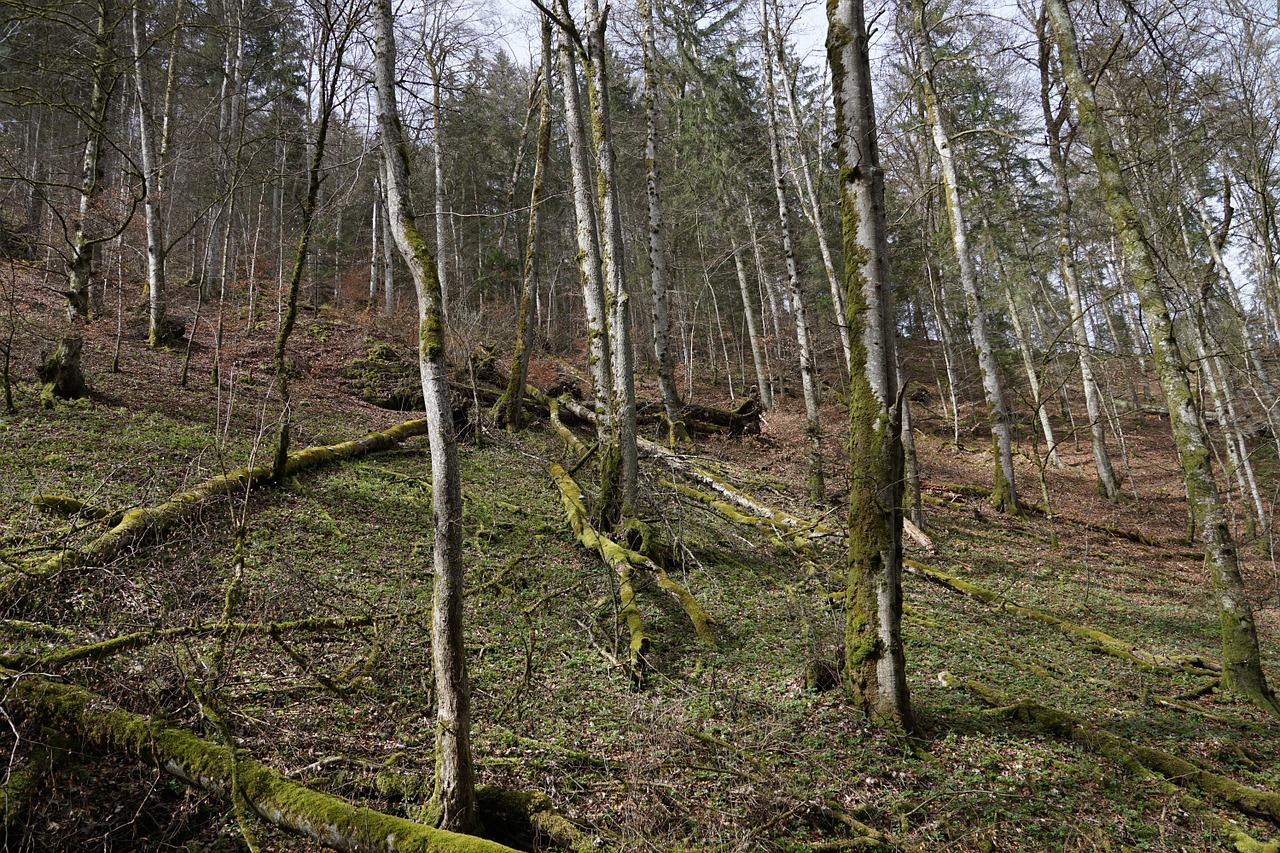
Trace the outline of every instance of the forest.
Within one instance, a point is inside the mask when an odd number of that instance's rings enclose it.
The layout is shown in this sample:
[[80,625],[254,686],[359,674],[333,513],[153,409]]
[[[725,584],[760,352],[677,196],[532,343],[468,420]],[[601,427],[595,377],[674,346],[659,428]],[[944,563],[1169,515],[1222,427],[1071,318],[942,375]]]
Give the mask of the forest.
[[1258,0],[1016,0],[686,0],[373,0],[0,0],[0,810],[4,851],[778,851],[1280,851],[1280,578],[1272,523],[1280,480],[1280,5]]

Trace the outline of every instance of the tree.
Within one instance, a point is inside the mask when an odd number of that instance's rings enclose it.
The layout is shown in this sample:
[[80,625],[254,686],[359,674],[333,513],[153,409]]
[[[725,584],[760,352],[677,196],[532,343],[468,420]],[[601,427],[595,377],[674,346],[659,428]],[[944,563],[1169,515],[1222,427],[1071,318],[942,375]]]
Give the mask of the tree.
[[767,0],[761,0],[760,10],[761,30],[761,49],[764,60],[766,91],[765,104],[771,165],[789,287],[795,317],[803,392],[806,411],[806,433],[809,443],[808,499],[815,505],[825,502],[825,485],[823,473],[822,446],[817,363],[795,249],[793,245],[786,183],[783,170],[772,43]]
[[936,64],[924,0],[913,0],[914,35],[917,41],[918,71],[929,125],[941,168],[947,210],[950,218],[952,239],[987,403],[995,462],[995,474],[992,501],[998,509],[1019,512],[1012,454],[1012,436],[1002,382],[988,323],[982,292],[968,242],[969,232],[966,216],[959,193],[959,182],[953,149],[940,107],[934,80]]
[[1234,541],[1227,525],[1212,468],[1212,454],[1187,377],[1187,363],[1181,352],[1153,249],[1132,200],[1112,140],[1097,103],[1093,83],[1082,67],[1075,27],[1064,0],[1044,0],[1055,38],[1064,79],[1076,108],[1080,126],[1092,150],[1105,206],[1121,243],[1130,281],[1141,303],[1152,348],[1152,356],[1170,416],[1170,423],[1190,505],[1205,542],[1205,560],[1218,606],[1223,650],[1223,684],[1279,718],[1280,705],[1266,682],[1262,667],[1254,617],[1240,572]]
[[879,161],[871,83],[867,30],[861,0],[836,0],[828,5],[829,31],[827,44],[835,102],[843,232],[845,290],[851,349],[850,394],[850,496],[845,648],[847,681],[859,706],[880,723],[908,732],[913,728],[900,626],[901,612],[903,453],[900,435],[894,301],[888,278],[883,173]]
[[373,5],[375,32],[374,70],[378,105],[378,130],[386,166],[386,189],[388,213],[396,244],[412,276],[417,294],[419,327],[418,362],[428,421],[432,476],[433,555],[434,574],[433,591],[432,647],[437,707],[436,782],[429,809],[440,827],[465,832],[476,826],[475,778],[470,747],[470,693],[463,636],[462,498],[460,477],[448,382],[440,286],[434,258],[417,225],[411,187],[408,151],[398,112],[396,94],[394,21],[390,0],[378,0]]

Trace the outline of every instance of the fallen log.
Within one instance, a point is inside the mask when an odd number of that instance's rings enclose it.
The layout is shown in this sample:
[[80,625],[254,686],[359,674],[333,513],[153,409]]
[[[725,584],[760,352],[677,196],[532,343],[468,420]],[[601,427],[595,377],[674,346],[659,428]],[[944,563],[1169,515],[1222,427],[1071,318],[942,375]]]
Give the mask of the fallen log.
[[1098,630],[1082,626],[1041,610],[1020,605],[995,592],[910,559],[904,559],[904,569],[954,591],[969,596],[1003,612],[1051,625],[1071,637],[1082,640],[1098,651],[1130,662],[1145,670],[1180,670],[1191,673],[1211,675],[1221,673],[1221,665],[1201,655],[1159,655],[1140,648],[1135,644],[1120,639]]
[[238,755],[154,717],[146,717],[123,710],[110,701],[78,687],[9,671],[0,674],[6,682],[6,710],[30,724],[50,727],[81,747],[126,756],[156,767],[198,789],[229,800],[233,791],[254,814],[280,829],[309,838],[330,849],[355,853],[511,853],[511,848],[481,838],[448,832],[353,804],[335,796],[309,789],[259,762]]
[[[1019,699],[992,686],[975,681],[958,679],[945,671],[939,674],[939,679],[947,688],[961,687],[985,704],[1006,714],[1033,723],[1113,760],[1138,778],[1154,778],[1161,782],[1165,793],[1176,793],[1177,789],[1194,786],[1217,801],[1229,803],[1242,812],[1280,825],[1280,794],[1243,785],[1231,779],[1204,769],[1172,754],[1125,739],[1093,725],[1080,717],[1024,699]],[[1251,853],[1277,850],[1275,842],[1263,845],[1243,832],[1238,826],[1216,815],[1208,804],[1195,798],[1182,801],[1204,817],[1231,841],[1236,850]]]
[[768,506],[737,489],[725,481],[695,464],[685,457],[675,453],[653,442],[641,439],[637,444],[641,453],[660,462],[679,475],[710,489],[722,499],[756,517],[767,519],[774,524],[787,529],[794,535],[807,539],[817,539],[842,536],[839,532],[814,521],[805,520]]
[[[81,549],[64,549],[36,565],[0,576],[0,596],[12,595],[34,582],[54,576],[66,569],[106,564],[138,543],[146,536],[161,533],[193,515],[215,498],[248,491],[272,482],[272,466],[268,464],[245,468],[212,478],[189,490],[176,494],[162,504],[128,510],[114,526]],[[290,453],[285,468],[288,475],[389,449],[409,438],[427,433],[427,420],[418,419],[401,423],[381,432],[374,432],[357,439],[327,446],[313,446]]]
[[630,647],[633,667],[649,648],[653,640],[644,632],[642,619],[636,606],[631,574],[632,568],[642,568],[654,574],[660,589],[672,596],[685,612],[700,639],[713,644],[717,641],[712,618],[687,589],[671,579],[664,569],[648,557],[623,545],[594,529],[589,523],[579,487],[561,465],[553,464],[550,470],[560,490],[570,524],[580,542],[589,550],[596,551],[619,576],[622,587],[620,591],[620,617],[626,621],[631,638]]
[[633,676],[638,678],[643,672],[645,664],[644,659],[652,644],[652,639],[644,629],[643,619],[636,604],[634,589],[631,583],[631,563],[624,548],[597,530],[590,524],[580,488],[559,463],[550,465],[550,472],[560,490],[567,517],[576,537],[584,547],[599,554],[608,566],[614,570],[619,580],[619,618],[627,624],[629,635],[629,661]]

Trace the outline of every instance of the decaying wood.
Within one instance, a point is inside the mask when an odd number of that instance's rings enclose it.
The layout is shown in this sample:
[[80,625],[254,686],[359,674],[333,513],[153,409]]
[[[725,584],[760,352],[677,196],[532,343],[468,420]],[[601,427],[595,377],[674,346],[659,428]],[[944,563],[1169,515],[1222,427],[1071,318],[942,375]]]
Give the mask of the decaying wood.
[[[1109,758],[1140,779],[1154,779],[1162,783],[1166,793],[1176,793],[1178,788],[1195,787],[1216,801],[1228,803],[1242,812],[1280,825],[1280,794],[1249,787],[1207,770],[1169,753],[1116,736],[1074,715],[1027,700],[1020,700],[992,686],[977,681],[961,680],[944,671],[938,678],[948,687],[961,687],[985,704],[1028,722],[1032,722]],[[1275,849],[1274,842],[1264,846],[1241,831],[1238,826],[1220,817],[1203,801],[1182,799],[1183,803],[1192,806],[1191,810],[1204,817],[1231,841],[1236,850],[1257,853]]]
[[642,440],[639,445],[642,454],[661,463],[679,475],[714,491],[721,499],[755,516],[766,519],[790,531],[793,535],[809,539],[817,539],[840,536],[839,532],[815,522],[805,520],[768,506],[737,489],[724,480],[700,467],[684,456],[675,453],[655,443]]
[[125,756],[154,766],[192,786],[225,799],[230,797],[233,786],[251,811],[277,828],[313,839],[327,848],[357,853],[511,853],[511,848],[480,838],[448,832],[358,806],[334,796],[309,789],[265,765],[204,740],[154,717],[146,717],[123,710],[108,700],[80,688],[10,671],[4,672],[6,709],[31,725],[41,725],[60,732],[82,748]]
[[998,610],[1023,618],[1027,618],[1053,626],[1069,636],[1083,641],[1096,650],[1127,661],[1147,670],[1178,670],[1200,674],[1214,674],[1222,671],[1219,663],[1200,655],[1161,655],[1144,650],[1133,644],[1092,628],[1085,627],[1037,609],[1019,605],[1000,594],[912,560],[904,560],[907,570],[954,591],[974,598]]
[[[53,576],[66,569],[106,564],[148,536],[163,532],[193,515],[215,498],[248,491],[269,484],[272,480],[272,465],[259,465],[216,476],[191,489],[174,495],[166,502],[152,506],[135,508],[125,512],[117,524],[81,549],[65,549],[41,562],[19,572],[11,572],[0,578],[0,596],[11,595],[35,581]],[[420,419],[403,422],[383,432],[374,432],[357,439],[327,446],[313,446],[290,453],[285,468],[287,475],[389,449],[407,439],[427,433],[427,421]]]
[[630,573],[637,568],[647,570],[655,576],[659,587],[673,597],[686,612],[699,638],[712,644],[716,642],[714,621],[688,590],[670,578],[666,571],[649,558],[605,536],[590,525],[580,488],[562,466],[553,463],[550,470],[560,490],[568,519],[576,537],[589,550],[596,551],[620,578],[620,617],[628,624],[632,667],[641,665],[643,656],[649,649],[652,639],[644,630],[642,618],[636,605]]

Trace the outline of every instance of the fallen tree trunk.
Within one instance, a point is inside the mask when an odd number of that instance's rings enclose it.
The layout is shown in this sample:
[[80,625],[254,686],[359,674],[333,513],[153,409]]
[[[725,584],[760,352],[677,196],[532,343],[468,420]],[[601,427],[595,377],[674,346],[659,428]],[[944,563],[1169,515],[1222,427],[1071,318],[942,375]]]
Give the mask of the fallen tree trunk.
[[1117,638],[1098,630],[1085,627],[1037,609],[1018,605],[1000,594],[907,558],[903,563],[907,570],[954,591],[972,597],[998,610],[1051,625],[1072,637],[1083,640],[1099,651],[1130,662],[1148,670],[1180,670],[1192,673],[1213,675],[1221,672],[1221,665],[1200,655],[1159,655],[1139,648],[1134,644]]
[[839,532],[816,522],[804,520],[768,506],[740,491],[725,481],[695,464],[686,458],[649,441],[640,440],[639,449],[645,455],[660,462],[679,475],[712,490],[725,501],[755,516],[765,519],[790,531],[795,535],[808,539],[816,539],[842,536]]
[[713,619],[688,590],[670,578],[667,572],[651,559],[618,543],[596,530],[590,525],[579,487],[561,465],[553,464],[550,470],[560,489],[569,523],[583,546],[598,553],[620,578],[620,617],[626,621],[631,637],[630,646],[633,666],[639,662],[637,657],[647,653],[652,640],[644,630],[631,582],[631,569],[644,568],[654,575],[660,588],[676,600],[688,616],[699,638],[714,645],[717,641]]
[[[212,478],[190,490],[176,494],[163,504],[132,509],[124,513],[118,523],[81,549],[65,549],[32,567],[9,573],[0,579],[0,596],[10,595],[22,590],[27,584],[54,576],[65,569],[106,564],[151,534],[161,533],[193,515],[215,498],[248,491],[272,481],[272,465],[260,465],[235,471]],[[290,475],[337,462],[356,458],[388,449],[407,439],[427,433],[427,420],[419,419],[401,423],[385,431],[371,433],[358,439],[327,446],[313,446],[290,453],[284,471]]]
[[629,635],[629,661],[634,677],[639,677],[645,667],[644,658],[652,645],[652,638],[645,632],[642,617],[637,606],[630,576],[632,565],[624,548],[597,530],[590,524],[580,488],[560,465],[552,463],[550,471],[560,490],[567,517],[576,537],[584,547],[599,554],[619,577],[619,618],[627,624]]
[[310,838],[328,848],[351,853],[511,853],[511,848],[479,838],[447,832],[355,805],[329,794],[314,791],[253,760],[232,755],[230,751],[153,717],[149,718],[122,710],[106,699],[77,687],[8,671],[3,674],[8,682],[5,695],[6,710],[30,723],[52,728],[82,747],[127,756],[156,767],[198,789],[229,800],[233,788],[252,812],[278,828]]
[[[1280,794],[1249,787],[1207,770],[1169,753],[1128,740],[1094,726],[1080,717],[1027,700],[1021,700],[982,682],[960,680],[945,671],[938,678],[948,687],[962,687],[983,703],[1069,739],[1113,760],[1140,778],[1156,773],[1170,788],[1194,786],[1218,801],[1229,803],[1242,812],[1280,825]],[[1191,804],[1221,832],[1226,834],[1237,850],[1255,853],[1276,849],[1274,842],[1265,846],[1248,836],[1236,826],[1212,813],[1211,806],[1193,799]]]

